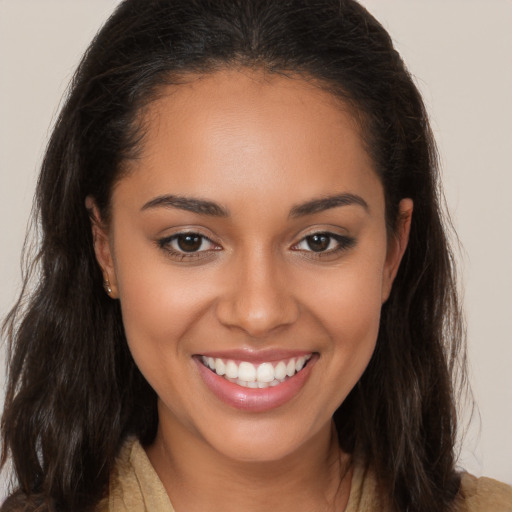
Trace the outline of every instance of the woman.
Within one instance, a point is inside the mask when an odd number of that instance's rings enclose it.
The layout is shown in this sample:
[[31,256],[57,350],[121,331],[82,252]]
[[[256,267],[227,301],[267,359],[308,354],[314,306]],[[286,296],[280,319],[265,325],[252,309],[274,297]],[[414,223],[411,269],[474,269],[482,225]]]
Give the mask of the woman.
[[455,427],[452,374],[461,350],[461,329],[450,256],[439,212],[434,147],[421,99],[384,29],[356,2],[200,1],[126,1],[119,7],[85,55],[50,143],[39,180],[37,202],[43,232],[40,282],[25,311],[15,310],[10,320],[13,351],[3,424],[4,456],[11,453],[20,488],[4,506],[4,510],[173,510],[261,510],[440,510],[506,510],[512,501],[508,487],[456,473],[453,450]]

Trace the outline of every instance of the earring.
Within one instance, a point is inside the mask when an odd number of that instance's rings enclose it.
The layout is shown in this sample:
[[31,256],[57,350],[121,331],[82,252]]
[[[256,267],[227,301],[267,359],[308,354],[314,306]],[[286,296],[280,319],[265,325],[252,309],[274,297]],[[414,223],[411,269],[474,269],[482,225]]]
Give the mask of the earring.
[[109,296],[112,294],[112,290],[111,285],[108,278],[105,281],[104,279],[103,286],[105,291]]

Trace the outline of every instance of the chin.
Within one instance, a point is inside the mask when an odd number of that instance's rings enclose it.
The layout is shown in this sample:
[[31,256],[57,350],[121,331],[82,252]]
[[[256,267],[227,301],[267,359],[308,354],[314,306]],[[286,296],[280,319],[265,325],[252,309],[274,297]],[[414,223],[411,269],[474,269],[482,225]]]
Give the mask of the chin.
[[331,422],[329,418],[326,424],[318,428],[305,428],[305,424],[296,419],[287,421],[288,425],[283,425],[283,421],[253,420],[235,426],[231,429],[224,429],[219,436],[213,436],[206,440],[216,451],[228,459],[243,463],[266,463],[283,461],[297,453],[302,452],[306,446],[316,442],[317,435],[326,428],[331,429]]

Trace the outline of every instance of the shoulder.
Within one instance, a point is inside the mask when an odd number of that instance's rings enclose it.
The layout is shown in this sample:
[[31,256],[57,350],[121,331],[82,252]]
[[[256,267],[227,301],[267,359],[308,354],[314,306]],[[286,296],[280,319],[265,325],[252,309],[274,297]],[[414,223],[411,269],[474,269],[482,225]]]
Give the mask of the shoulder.
[[496,480],[484,477],[478,478],[465,472],[461,479],[460,497],[461,501],[461,506],[458,510],[462,512],[512,512],[512,487]]
[[[462,473],[461,478],[461,486],[452,508],[453,512],[512,512],[512,487],[496,480],[484,477],[478,478],[468,473]],[[390,511],[394,508],[386,504],[379,492],[379,488],[376,477],[371,468],[356,461],[353,469],[352,486],[346,512],[378,511]]]
[[95,512],[145,512],[149,510],[153,512],[174,512],[165,490],[140,443],[134,438],[129,438],[124,444],[120,452],[111,476],[108,496],[96,507]]

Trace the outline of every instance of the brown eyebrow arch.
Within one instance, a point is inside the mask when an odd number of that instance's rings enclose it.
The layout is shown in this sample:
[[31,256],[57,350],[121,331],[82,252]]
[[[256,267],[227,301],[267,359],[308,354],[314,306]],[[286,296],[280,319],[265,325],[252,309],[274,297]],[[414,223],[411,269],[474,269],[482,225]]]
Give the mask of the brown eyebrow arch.
[[201,215],[220,217],[225,217],[229,216],[228,210],[214,202],[197,198],[191,198],[182,196],[170,195],[163,195],[154,198],[143,205],[141,211],[160,207],[167,208],[176,208],[192,212]]
[[369,206],[363,198],[357,195],[348,193],[339,194],[311,200],[302,204],[293,207],[290,212],[289,217],[293,218],[300,217],[317,213],[330,209],[343,206],[354,205],[358,205],[364,208],[368,213],[369,209]]

